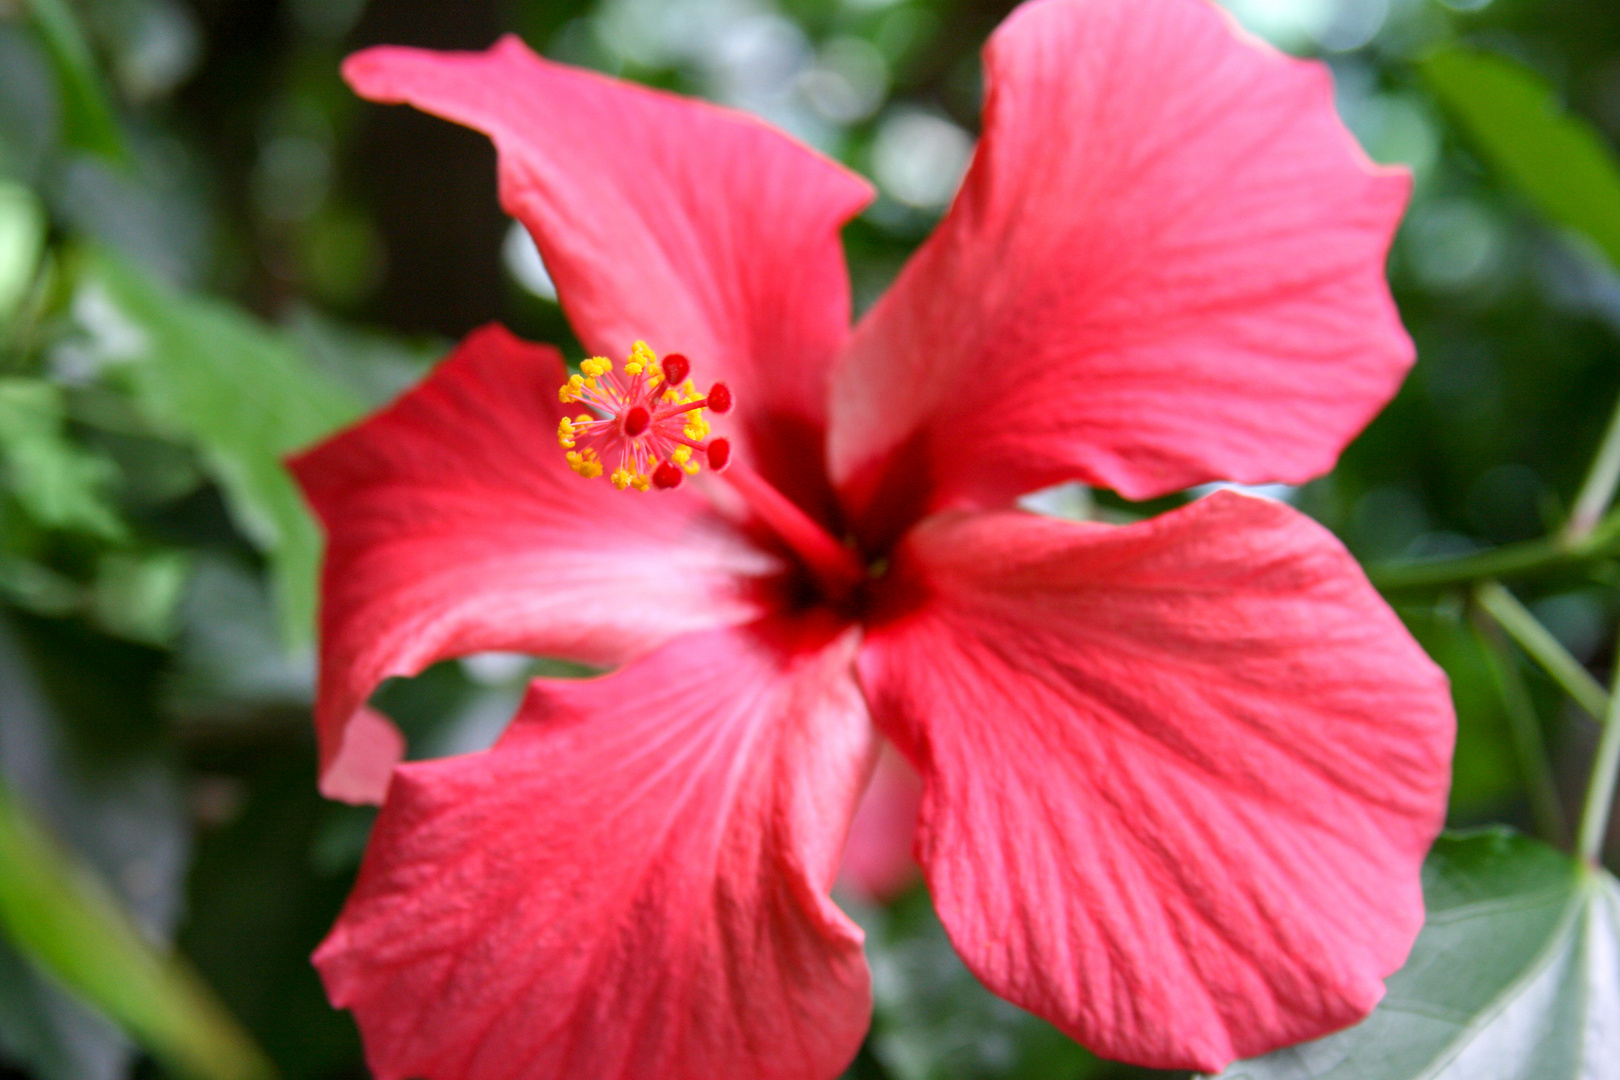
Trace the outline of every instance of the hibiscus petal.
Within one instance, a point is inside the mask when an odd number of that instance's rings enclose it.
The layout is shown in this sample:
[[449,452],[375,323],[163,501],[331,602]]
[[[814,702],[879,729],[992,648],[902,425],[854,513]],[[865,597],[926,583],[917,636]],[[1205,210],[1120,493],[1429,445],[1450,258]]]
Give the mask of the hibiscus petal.
[[354,710],[342,724],[318,724],[322,756],[318,788],[326,798],[353,804],[380,803],[385,797],[394,768],[404,755],[407,746],[403,735],[388,717],[366,705]]
[[804,624],[717,631],[686,638],[619,672],[593,682],[537,681],[512,728],[491,752],[399,767],[354,892],[334,931],[314,956],[334,1004],[354,1010],[377,1080],[523,1080],[527,1078],[832,1080],[855,1054],[867,1024],[871,1001],[860,930],[827,898],[843,837],[873,755],[875,739],[852,672],[855,632]]
[[877,514],[868,531],[894,536],[922,509],[957,504],[1004,507],[1016,494],[1077,478],[1141,500],[1212,480],[1299,482],[1320,474],[1397,388],[1414,355],[1382,276],[1386,250],[1410,189],[1406,173],[1371,165],[1336,118],[1327,68],[1288,58],[1234,31],[1227,18],[1204,0],[1033,0],[1009,17],[986,47],[985,134],[960,194],[945,220],[857,330],[834,375],[830,454],[835,482],[856,514]]
[[777,484],[802,501],[825,498],[821,456],[828,365],[848,334],[850,300],[838,229],[871,198],[867,182],[748,116],[543,60],[512,36],[482,53],[437,53],[391,46],[365,50],[346,61],[343,74],[359,95],[382,102],[405,103],[489,134],[499,149],[501,202],[534,236],[572,324],[587,348],[617,360],[640,338],[658,351],[685,353],[701,386],[725,378],[739,401],[740,448]]
[[1219,1071],[1228,1061],[1324,1034],[1358,1020],[1382,997],[1381,979],[1401,965],[1423,920],[1419,866],[1444,817],[1454,721],[1445,681],[1328,532],[1283,505],[1223,492],[1151,521],[1123,528],[1005,513],[944,515],[919,525],[897,557],[889,609],[870,630],[858,664],[874,717],[925,778],[918,852],[943,921],[966,962],[993,991],[1045,1017],[1103,1056],[1160,1067]]
[[288,463],[327,530],[321,625],[321,672],[316,714],[324,792],[347,801],[379,801],[403,743],[379,715],[359,712],[382,679],[415,673],[443,658],[488,650],[516,651],[615,665],[690,630],[752,621],[770,605],[763,580],[782,571],[780,563],[751,544],[691,492],[619,492],[604,480],[585,480],[569,470],[555,433],[562,414],[557,391],[567,374],[555,349],[523,343],[496,325],[473,333],[427,380],[389,408]]
[[896,898],[917,880],[918,868],[913,852],[922,787],[918,774],[888,742],[884,741],[871,777],[850,826],[838,878],[839,887],[871,903],[886,903]]

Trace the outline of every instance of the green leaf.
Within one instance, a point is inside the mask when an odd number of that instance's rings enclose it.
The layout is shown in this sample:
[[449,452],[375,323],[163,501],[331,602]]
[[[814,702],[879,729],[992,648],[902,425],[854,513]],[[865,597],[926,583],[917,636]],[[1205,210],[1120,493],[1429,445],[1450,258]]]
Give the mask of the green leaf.
[[44,208],[27,187],[0,180],[0,329],[8,322],[28,291],[44,248],[47,223]]
[[1550,219],[1591,239],[1616,267],[1620,267],[1620,163],[1603,137],[1587,123],[1564,112],[1551,88],[1531,70],[1505,58],[1460,47],[1449,47],[1429,56],[1420,66],[1424,77],[1449,111],[1462,123],[1483,155],[1521,190]]
[[101,491],[117,475],[111,462],[67,440],[64,430],[65,410],[59,387],[41,380],[18,377],[0,377],[0,458],[5,464],[6,485],[29,515],[43,527],[88,533],[109,540],[122,539],[125,530]]
[[1620,884],[1607,872],[1569,858],[1537,842],[1500,830],[1441,838],[1425,867],[1426,924],[1405,967],[1387,980],[1387,996],[1366,1021],[1343,1032],[1229,1067],[1220,1080],[1554,1080],[1609,1076],[1620,1060]]
[[67,0],[27,0],[33,19],[56,71],[62,108],[63,138],[70,145],[119,163],[126,163],[130,160],[127,146],[119,129],[98,67]]
[[96,879],[67,855],[0,784],[0,925],[23,952],[63,984],[115,1019],[178,1075],[206,1080],[259,1080],[273,1075],[273,1070],[186,964],[154,948]]
[[236,526],[269,557],[284,643],[297,646],[311,639],[321,536],[282,460],[288,454],[309,445],[355,417],[362,406],[351,392],[319,373],[284,336],[223,302],[175,293],[109,256],[91,256],[75,305],[75,315],[91,336],[89,359],[125,382],[145,420],[157,429],[195,444],[206,470],[222,488]]
[[166,644],[173,635],[176,614],[187,583],[190,565],[185,555],[175,551],[127,552],[106,553],[98,562],[95,584],[91,599],[91,609],[98,625],[114,635],[134,641],[157,645]]

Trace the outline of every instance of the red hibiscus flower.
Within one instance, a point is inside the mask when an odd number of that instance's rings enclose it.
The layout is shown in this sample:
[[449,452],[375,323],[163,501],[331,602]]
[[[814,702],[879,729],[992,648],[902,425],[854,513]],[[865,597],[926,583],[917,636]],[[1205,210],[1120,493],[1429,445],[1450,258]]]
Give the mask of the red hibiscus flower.
[[[316,958],[334,1003],[354,1010],[378,1077],[448,1079],[835,1077],[858,1049],[871,1004],[860,933],[827,894],[882,732],[923,778],[915,851],[953,945],[985,984],[1104,1055],[1155,1066],[1208,1068],[1351,1024],[1373,1007],[1423,921],[1418,867],[1443,818],[1453,721],[1445,683],[1330,534],[1284,505],[1223,491],[1134,526],[1076,523],[1019,512],[1017,495],[1071,478],[1145,499],[1216,479],[1299,482],[1321,473],[1396,388],[1413,357],[1381,273],[1409,180],[1368,163],[1335,117],[1327,72],[1243,38],[1204,0],[1033,0],[1010,17],[987,45],[984,135],[955,205],[886,295],[853,331],[837,230],[870,198],[865,182],[746,116],[543,61],[511,38],[480,54],[377,48],[351,58],[344,74],[364,97],[413,105],[490,134],[499,149],[501,199],[534,235],[579,338],[603,359],[572,383],[558,353],[491,328],[473,334],[420,388],[294,463],[328,531],[318,720],[325,792],[346,799],[386,798],[353,898]],[[617,668],[596,680],[537,680],[505,736],[487,753],[397,766],[400,736],[364,703],[380,680],[475,650],[516,650]]]

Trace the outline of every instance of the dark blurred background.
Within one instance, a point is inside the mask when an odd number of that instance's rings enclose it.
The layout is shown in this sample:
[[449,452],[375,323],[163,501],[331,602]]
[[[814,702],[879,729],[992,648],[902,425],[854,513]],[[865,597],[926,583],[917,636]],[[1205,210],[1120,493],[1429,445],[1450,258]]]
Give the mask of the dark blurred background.
[[[312,528],[274,462],[409,385],[457,336],[490,319],[579,355],[533,246],[496,204],[493,150],[484,137],[405,109],[364,105],[339,80],[341,57],[374,42],[476,49],[511,31],[548,56],[750,109],[873,178],[882,195],[845,233],[858,309],[870,303],[949,202],[976,136],[980,43],[1013,4],[948,0],[94,0],[46,5],[76,18],[89,52],[74,69],[29,2],[0,0],[0,572],[0,777],[73,856],[95,869],[153,942],[173,942],[289,1080],[364,1077],[352,1022],[327,1006],[306,957],[332,921],[358,865],[371,814],[317,797],[310,728]],[[1417,193],[1392,257],[1391,279],[1421,359],[1403,391],[1325,480],[1280,495],[1327,523],[1369,564],[1447,555],[1537,537],[1561,523],[1619,392],[1620,279],[1585,241],[1555,229],[1478,157],[1418,76],[1417,59],[1458,39],[1527,64],[1609,140],[1620,139],[1620,4],[1601,0],[1230,0],[1235,15],[1280,47],[1332,65],[1343,117],[1375,158],[1412,167]],[[919,888],[887,907],[851,901],[871,933],[878,1018],[852,1076],[913,1080],[1146,1075],[1093,1060],[1047,1027],[979,990],[950,952]],[[1392,598],[1454,680],[1461,719],[1452,818],[1535,827],[1524,773],[1491,669],[1458,596],[1441,591]],[[0,939],[0,1077],[75,1080],[168,1075],[112,1025],[72,1000]],[[381,693],[422,757],[488,745],[538,663],[485,655],[439,667]],[[1602,561],[1525,584],[1519,594],[1572,655],[1605,675],[1619,580]],[[1523,673],[1566,815],[1574,814],[1597,727],[1528,666]],[[1038,503],[1058,513],[1093,504],[1114,515],[1154,510],[1069,490]]]

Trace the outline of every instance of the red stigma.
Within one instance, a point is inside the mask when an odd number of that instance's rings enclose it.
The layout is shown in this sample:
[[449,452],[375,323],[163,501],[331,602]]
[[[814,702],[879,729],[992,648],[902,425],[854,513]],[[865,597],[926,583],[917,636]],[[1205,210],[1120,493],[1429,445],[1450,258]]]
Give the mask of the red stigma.
[[711,388],[707,397],[707,407],[717,414],[722,414],[727,412],[731,409],[733,402],[732,394],[727,385],[722,382],[716,382]]
[[672,353],[665,356],[661,365],[666,385],[678,385],[685,381],[690,371],[690,363],[684,355],[679,353]]
[[715,438],[709,442],[707,449],[708,462],[711,469],[717,472],[722,470],[728,465],[731,450],[729,440],[722,438]]
[[677,488],[683,482],[684,476],[682,470],[671,461],[664,461],[657,466],[652,475],[651,480],[654,487],[666,490]]
[[626,436],[635,437],[644,433],[651,424],[651,415],[647,409],[638,405],[626,411],[623,416],[623,429]]

